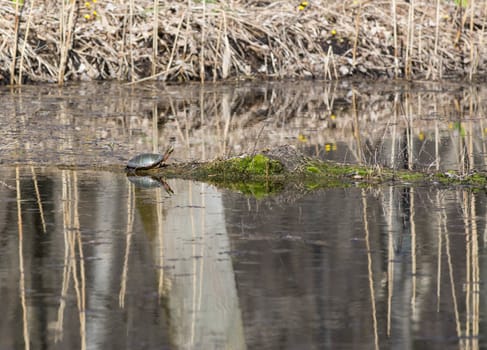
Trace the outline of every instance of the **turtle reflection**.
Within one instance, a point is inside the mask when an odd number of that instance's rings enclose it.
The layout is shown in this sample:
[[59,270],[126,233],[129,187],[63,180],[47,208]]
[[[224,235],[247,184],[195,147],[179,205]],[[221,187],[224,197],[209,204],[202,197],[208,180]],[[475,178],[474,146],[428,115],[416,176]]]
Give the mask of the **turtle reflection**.
[[163,178],[155,176],[145,176],[131,175],[127,175],[128,180],[137,187],[144,189],[149,189],[158,188],[162,186],[168,194],[173,194],[173,191],[169,185]]

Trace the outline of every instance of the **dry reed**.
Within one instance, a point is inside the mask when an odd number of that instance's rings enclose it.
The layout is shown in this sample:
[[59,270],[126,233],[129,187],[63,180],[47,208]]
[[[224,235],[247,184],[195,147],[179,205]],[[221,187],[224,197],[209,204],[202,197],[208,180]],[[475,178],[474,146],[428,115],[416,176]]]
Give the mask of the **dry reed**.
[[15,6],[14,29],[13,35],[14,39],[12,47],[11,45],[11,49],[10,78],[10,83],[12,86],[15,82],[15,73],[17,53],[18,45],[18,40],[20,23],[21,13],[24,5],[20,6],[19,1],[15,1]]
[[[470,1],[467,8],[459,8],[454,2],[417,0],[409,3],[403,0],[389,2],[315,1],[302,10],[297,9],[299,4],[287,1],[263,2],[254,1],[212,2],[183,1],[157,2],[150,0],[119,2],[96,1],[78,5],[74,0],[60,6],[48,0],[40,0],[35,2],[26,2],[21,11],[17,3],[0,1],[0,81],[19,84],[12,76],[24,76],[26,81],[37,82],[107,79],[136,81],[150,79],[170,81],[264,78],[298,78],[307,77],[336,79],[323,68],[330,60],[330,46],[333,53],[333,62],[341,77],[355,75],[397,77],[406,76],[413,79],[453,75],[472,78],[487,73],[487,47],[483,47],[485,32],[485,3]],[[16,60],[18,44],[22,49],[23,60]],[[28,21],[21,17],[22,11],[31,14]]]

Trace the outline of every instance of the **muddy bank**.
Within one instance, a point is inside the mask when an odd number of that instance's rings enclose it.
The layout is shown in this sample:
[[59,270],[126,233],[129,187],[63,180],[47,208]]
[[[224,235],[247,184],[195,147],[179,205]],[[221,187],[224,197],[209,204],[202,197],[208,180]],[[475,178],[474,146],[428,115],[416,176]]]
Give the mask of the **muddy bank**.
[[482,2],[469,2],[469,6],[459,6],[457,1],[410,1],[374,2],[352,1],[272,1],[193,2],[189,1],[153,2],[149,1],[127,2],[104,1],[70,2],[61,6],[57,2],[44,0],[39,2],[5,2],[0,5],[2,16],[0,20],[0,82],[18,84],[22,82],[59,82],[83,80],[109,80],[136,81],[147,78],[175,82],[230,79],[322,78],[335,79],[352,76],[373,77],[396,77],[438,79],[449,77],[473,78],[486,73],[487,47],[484,43],[487,6]]

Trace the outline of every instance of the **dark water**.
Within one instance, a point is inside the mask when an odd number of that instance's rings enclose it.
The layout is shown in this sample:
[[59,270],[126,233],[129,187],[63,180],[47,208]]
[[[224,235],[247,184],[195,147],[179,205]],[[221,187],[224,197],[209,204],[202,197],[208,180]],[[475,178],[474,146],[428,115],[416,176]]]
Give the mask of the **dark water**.
[[487,237],[486,191],[464,187],[418,186],[362,186],[312,191],[300,188],[258,198],[200,183],[171,179],[148,190],[134,186],[122,170],[128,159],[138,152],[161,151],[171,143],[175,150],[170,161],[205,160],[289,143],[306,154],[328,160],[462,174],[486,171],[487,89],[482,85],[416,83],[286,82],[288,83],[172,86],[153,84],[130,86],[114,84],[80,84],[61,88],[47,85],[0,89],[1,118],[0,163],[0,280],[0,349],[464,349],[486,348],[484,283]]
[[398,349],[456,349],[460,346],[483,347],[486,310],[482,291],[485,271],[487,235],[485,193],[463,189],[392,187],[334,189],[309,193],[294,193],[292,201],[284,194],[260,200],[205,184],[178,180],[167,181],[174,193],[170,195],[162,188],[147,190],[133,187],[123,173],[61,170],[51,168],[3,167],[0,173],[2,180],[0,214],[0,294],[3,316],[0,320],[0,349],[25,348],[26,341],[34,349],[161,349],[311,349],[316,348],[349,349],[391,348]]

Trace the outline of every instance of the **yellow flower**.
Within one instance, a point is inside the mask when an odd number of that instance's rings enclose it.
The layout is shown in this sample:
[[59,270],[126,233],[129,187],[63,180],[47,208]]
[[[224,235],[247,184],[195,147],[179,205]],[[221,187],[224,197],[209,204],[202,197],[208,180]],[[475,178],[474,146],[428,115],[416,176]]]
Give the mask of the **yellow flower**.
[[337,147],[335,143],[326,143],[325,146],[325,151],[327,152],[336,151],[337,149]]
[[92,0],[93,3],[96,3],[98,1],[96,0]]
[[337,34],[337,31],[334,29],[331,30],[331,35],[334,36]]
[[299,133],[298,138],[299,141],[304,143],[307,142],[307,139],[305,135],[301,134],[300,135]]
[[86,8],[90,8],[91,7],[91,3],[89,2],[85,2],[85,6]]
[[298,7],[299,10],[301,11],[305,9],[308,5],[308,1],[302,1]]
[[421,142],[422,141],[425,139],[425,134],[421,131],[420,133],[419,131],[418,138]]
[[84,17],[86,20],[90,20],[91,18],[92,17],[88,14],[85,14]]
[[94,11],[92,12],[94,13],[92,13],[95,18],[96,16],[97,18],[98,14],[96,10]]
[[336,117],[333,113],[331,116],[330,114],[330,119],[333,120],[337,119],[336,118]]

